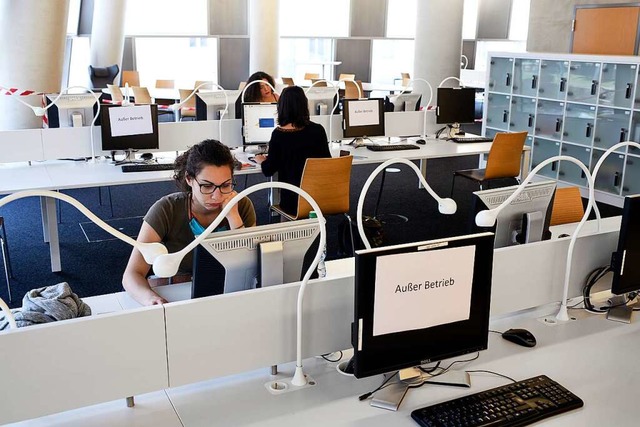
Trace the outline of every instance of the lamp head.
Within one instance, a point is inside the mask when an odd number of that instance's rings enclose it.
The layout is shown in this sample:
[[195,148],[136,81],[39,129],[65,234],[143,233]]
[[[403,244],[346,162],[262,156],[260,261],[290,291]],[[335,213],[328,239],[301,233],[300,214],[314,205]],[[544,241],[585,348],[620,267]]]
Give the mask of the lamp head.
[[141,253],[148,264],[154,264],[154,262],[158,257],[162,255],[166,255],[168,252],[167,248],[162,244],[158,242],[149,243],[141,242],[136,242],[135,246]]
[[176,275],[179,269],[180,263],[185,255],[181,252],[177,252],[169,254],[165,252],[164,254],[157,256],[153,262],[153,270],[156,275],[160,277],[167,278],[171,277]]
[[495,224],[497,216],[497,212],[494,208],[490,210],[483,210],[478,213],[475,220],[477,226],[484,227],[491,227]]
[[439,200],[438,206],[439,210],[440,213],[450,215],[455,214],[457,210],[457,205],[455,201],[453,199],[449,198],[446,198]]

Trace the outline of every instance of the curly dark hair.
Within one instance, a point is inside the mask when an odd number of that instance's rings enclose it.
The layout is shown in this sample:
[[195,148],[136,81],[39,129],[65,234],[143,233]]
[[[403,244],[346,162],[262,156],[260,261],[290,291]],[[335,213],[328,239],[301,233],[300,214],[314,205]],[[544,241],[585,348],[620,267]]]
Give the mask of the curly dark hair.
[[[253,84],[247,87],[244,97],[244,102],[259,102],[261,99],[261,93],[260,84]],[[272,76],[262,71],[259,71],[252,74],[247,81],[247,85],[252,82],[255,81],[265,80],[270,83],[273,88],[275,88],[275,81]]]
[[290,124],[297,128],[304,128],[310,121],[310,115],[308,107],[308,100],[302,88],[298,86],[290,86],[283,89],[280,96],[277,107],[278,117],[278,124],[282,126]]
[[200,171],[206,166],[211,165],[220,167],[227,166],[230,168],[232,175],[234,170],[234,158],[229,148],[217,140],[207,139],[193,146],[176,158],[174,165],[174,173],[173,178],[180,190],[187,192],[191,191],[191,187],[186,182],[187,177],[195,178]]

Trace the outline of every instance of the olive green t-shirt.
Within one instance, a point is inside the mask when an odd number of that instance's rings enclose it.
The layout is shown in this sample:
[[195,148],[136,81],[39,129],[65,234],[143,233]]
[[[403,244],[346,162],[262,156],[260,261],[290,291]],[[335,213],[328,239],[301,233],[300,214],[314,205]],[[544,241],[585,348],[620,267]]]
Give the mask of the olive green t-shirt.
[[[163,197],[153,204],[143,219],[160,235],[163,244],[167,247],[169,253],[177,252],[189,244],[195,238],[189,224],[189,212],[190,194],[183,192],[177,192]],[[256,215],[252,202],[245,197],[238,202],[238,211],[245,227],[253,226],[256,222]],[[192,251],[185,256],[180,265],[179,272],[191,274],[193,260]],[[229,221],[225,218],[213,232],[229,230]]]

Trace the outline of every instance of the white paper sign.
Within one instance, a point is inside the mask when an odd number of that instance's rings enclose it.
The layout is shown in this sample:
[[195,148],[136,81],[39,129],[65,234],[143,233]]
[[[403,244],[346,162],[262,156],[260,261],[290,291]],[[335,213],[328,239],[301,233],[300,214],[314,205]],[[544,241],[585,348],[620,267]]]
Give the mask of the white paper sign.
[[119,107],[110,108],[109,113],[111,129],[111,135],[114,137],[134,135],[147,134],[153,133],[151,113],[151,107],[148,105],[139,105],[141,106]]
[[475,245],[437,250],[377,257],[373,327],[373,336],[426,328],[469,319],[475,251]]
[[379,104],[377,100],[368,100],[366,101],[349,102],[348,104],[349,122],[350,126],[360,126],[379,125]]

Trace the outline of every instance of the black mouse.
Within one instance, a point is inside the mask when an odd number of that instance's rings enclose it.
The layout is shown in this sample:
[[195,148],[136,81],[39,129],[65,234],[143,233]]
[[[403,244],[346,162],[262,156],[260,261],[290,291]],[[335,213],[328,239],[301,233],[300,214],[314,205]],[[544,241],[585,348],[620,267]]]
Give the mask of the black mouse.
[[534,347],[537,343],[535,338],[532,333],[527,330],[523,329],[510,329],[501,334],[503,338],[516,344],[521,345],[527,347]]
[[153,154],[151,153],[145,153],[141,154],[141,159],[145,160],[149,160],[153,159]]
[[416,139],[416,144],[425,145],[426,143],[427,142],[423,139],[418,139],[417,141]]
[[570,237],[570,235],[568,234],[561,234],[557,236],[559,237],[557,238],[563,238]]

